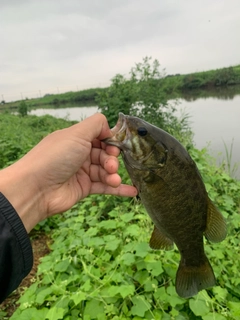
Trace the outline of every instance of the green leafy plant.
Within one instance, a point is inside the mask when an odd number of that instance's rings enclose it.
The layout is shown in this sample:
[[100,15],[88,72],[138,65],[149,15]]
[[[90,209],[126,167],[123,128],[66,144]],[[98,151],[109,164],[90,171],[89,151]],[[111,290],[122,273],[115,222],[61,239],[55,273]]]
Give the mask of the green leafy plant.
[[19,117],[15,115],[4,113],[0,113],[0,169],[12,163],[21,157],[26,153],[43,138],[52,131],[70,126],[75,122],[68,121],[61,119],[57,119],[47,115],[48,116],[36,117],[38,116]]
[[27,116],[28,112],[28,107],[25,101],[21,101],[18,108],[18,113],[22,116]]
[[165,74],[165,70],[160,71],[160,65],[157,60],[153,60],[149,57],[145,57],[142,62],[136,64],[131,70],[128,78],[119,74],[115,76],[112,80],[111,86],[106,90],[100,92],[97,101],[99,108],[103,114],[105,114],[111,127],[113,127],[117,122],[119,112],[129,115],[135,115],[161,128],[174,135],[182,142],[186,145],[192,141],[192,134],[188,122],[188,117],[186,114],[180,118],[175,115],[177,100],[171,103],[167,102],[167,96],[163,88],[163,81]]
[[89,197],[77,205],[64,215],[64,221],[59,223],[59,228],[54,231],[52,235],[53,241],[52,252],[43,259],[34,283],[20,299],[20,307],[10,319],[24,319],[31,314],[33,320],[41,317],[45,319],[146,319],[201,319],[205,320],[216,319],[238,319],[239,315],[240,291],[240,280],[238,273],[240,266],[239,258],[240,252],[239,242],[240,222],[239,208],[240,198],[240,183],[227,175],[221,168],[217,168],[205,150],[191,149],[191,153],[200,169],[210,196],[222,211],[228,222],[229,235],[224,242],[217,244],[211,244],[206,241],[205,248],[218,280],[217,284],[214,288],[200,292],[197,296],[189,299],[182,299],[176,293],[174,285],[179,256],[177,250],[167,251],[154,251],[150,249],[148,243],[152,229],[152,224],[141,204],[133,200],[97,195]]
[[230,147],[228,148],[226,143],[223,140],[224,145],[226,160],[222,164],[223,167],[230,176],[234,177],[237,171],[240,164],[240,163],[234,163],[233,165],[232,161],[233,147],[234,140],[233,138]]

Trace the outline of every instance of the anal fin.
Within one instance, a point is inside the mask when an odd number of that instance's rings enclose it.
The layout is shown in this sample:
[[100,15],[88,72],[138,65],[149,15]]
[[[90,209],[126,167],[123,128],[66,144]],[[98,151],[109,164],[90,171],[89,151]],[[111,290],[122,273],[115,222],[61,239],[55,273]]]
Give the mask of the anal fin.
[[154,228],[149,244],[152,249],[162,249],[169,250],[173,249],[173,241],[167,237],[160,231],[159,230],[155,225]]
[[206,238],[212,242],[220,242],[225,239],[225,238],[227,234],[227,228],[226,223],[224,218],[220,212],[209,198],[208,199],[208,203],[207,222],[207,226],[204,234]]

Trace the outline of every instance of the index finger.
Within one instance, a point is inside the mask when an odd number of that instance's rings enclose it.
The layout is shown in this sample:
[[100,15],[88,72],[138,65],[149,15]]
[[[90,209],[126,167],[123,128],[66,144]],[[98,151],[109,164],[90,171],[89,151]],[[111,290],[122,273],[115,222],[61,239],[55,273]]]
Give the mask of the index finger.
[[119,148],[115,146],[107,145],[105,149],[105,150],[108,154],[113,156],[118,157],[120,153],[120,149]]
[[118,147],[110,145],[108,145],[102,141],[98,140],[99,139],[94,139],[92,142],[92,146],[93,148],[97,148],[105,150],[107,154],[117,157],[118,157],[120,153],[120,149]]
[[109,126],[106,118],[103,114],[99,113],[97,113],[87,118],[75,125],[71,127],[75,132],[77,135],[82,137],[86,141],[91,142],[95,139],[102,140],[109,137],[112,137],[112,133]]

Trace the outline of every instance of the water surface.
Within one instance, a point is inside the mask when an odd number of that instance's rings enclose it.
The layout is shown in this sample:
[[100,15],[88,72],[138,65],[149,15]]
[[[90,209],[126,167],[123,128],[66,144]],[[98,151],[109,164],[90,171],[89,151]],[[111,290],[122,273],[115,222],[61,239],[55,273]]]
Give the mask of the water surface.
[[[200,149],[208,145],[211,154],[218,159],[218,163],[226,159],[226,151],[223,143],[225,143],[230,153],[231,145],[233,146],[232,153],[232,165],[235,163],[240,163],[240,95],[236,95],[225,99],[222,95],[220,99],[216,97],[212,98],[212,97],[185,100],[181,99],[178,107],[178,111],[183,110],[189,114],[190,118],[190,124],[194,133],[194,140],[196,147]],[[96,106],[88,107],[78,107],[73,107],[50,109],[40,109],[32,110],[30,114],[40,115],[49,114],[55,117],[64,118],[71,120],[81,121],[84,118],[96,113],[98,109]],[[240,179],[240,164],[236,175]]]
[[57,118],[63,118],[69,120],[76,121],[80,121],[87,117],[92,115],[97,112],[98,108],[97,106],[84,107],[80,107],[74,106],[76,107],[56,108],[41,108],[32,110],[28,113],[31,115],[35,115],[40,116],[48,114],[53,116]]
[[226,152],[224,143],[230,153],[231,149],[232,144],[232,165],[235,163],[239,163],[239,167],[237,173],[238,178],[240,178],[240,96],[236,96],[231,100],[221,100],[213,98],[201,99],[188,102],[182,99],[180,107],[184,109],[190,116],[190,124],[194,133],[194,140],[196,147],[200,149],[208,145],[211,154],[218,159],[218,163],[227,158],[226,157]]

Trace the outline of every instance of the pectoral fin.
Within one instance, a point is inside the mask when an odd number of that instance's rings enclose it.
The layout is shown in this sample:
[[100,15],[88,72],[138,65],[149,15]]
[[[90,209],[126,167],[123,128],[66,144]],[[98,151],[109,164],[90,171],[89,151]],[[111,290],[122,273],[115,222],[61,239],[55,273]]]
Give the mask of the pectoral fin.
[[215,206],[212,201],[208,198],[208,203],[207,222],[207,226],[205,232],[205,237],[212,242],[220,242],[225,239],[225,238],[227,234],[227,228],[226,223],[224,218],[220,212]]
[[155,225],[154,228],[153,232],[151,236],[150,242],[149,244],[152,249],[162,249],[171,250],[173,247],[173,241],[167,237],[160,231],[159,230]]

